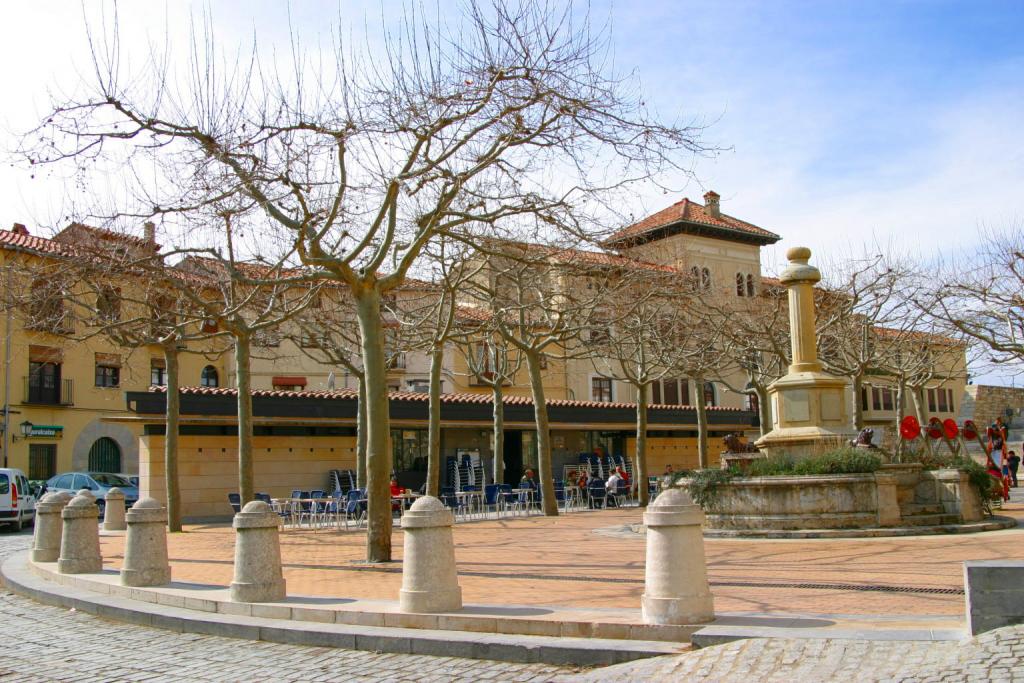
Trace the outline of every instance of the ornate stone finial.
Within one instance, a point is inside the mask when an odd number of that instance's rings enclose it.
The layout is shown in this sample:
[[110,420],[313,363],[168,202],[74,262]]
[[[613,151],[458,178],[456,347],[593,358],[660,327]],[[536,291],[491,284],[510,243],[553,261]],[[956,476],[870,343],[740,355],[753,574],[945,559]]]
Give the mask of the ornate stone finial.
[[808,264],[812,251],[806,247],[793,247],[788,250],[786,256],[790,263],[780,275],[780,282],[784,284],[807,283],[818,283],[821,279],[821,275],[818,269]]

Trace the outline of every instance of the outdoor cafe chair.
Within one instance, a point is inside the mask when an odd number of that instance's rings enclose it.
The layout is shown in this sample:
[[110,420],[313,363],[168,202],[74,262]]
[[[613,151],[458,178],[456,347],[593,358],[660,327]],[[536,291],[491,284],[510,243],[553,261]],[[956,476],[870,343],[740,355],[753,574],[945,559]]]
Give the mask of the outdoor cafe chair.
[[607,492],[604,483],[599,480],[589,486],[587,490],[590,501],[591,508],[606,507],[607,499]]
[[499,498],[500,486],[495,484],[490,484],[485,486],[484,491],[484,510],[493,509],[497,515],[499,504]]
[[354,519],[358,526],[365,517],[366,513],[366,504],[365,489],[357,489],[349,490],[345,507],[345,524],[347,529],[348,520]]
[[241,510],[241,501],[240,494],[236,493],[228,493],[228,500],[233,510],[237,515]]
[[499,512],[507,512],[512,508],[515,496],[512,492],[512,487],[508,484],[498,484],[497,502]]

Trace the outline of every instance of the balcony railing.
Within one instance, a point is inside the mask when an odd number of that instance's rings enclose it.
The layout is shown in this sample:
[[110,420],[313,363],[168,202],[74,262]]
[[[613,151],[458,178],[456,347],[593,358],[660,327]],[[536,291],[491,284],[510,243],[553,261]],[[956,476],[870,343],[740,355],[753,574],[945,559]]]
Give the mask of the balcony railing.
[[47,386],[45,382],[41,382],[39,378],[25,377],[24,381],[24,403],[29,404],[63,406],[73,406],[73,379],[63,379],[51,386]]

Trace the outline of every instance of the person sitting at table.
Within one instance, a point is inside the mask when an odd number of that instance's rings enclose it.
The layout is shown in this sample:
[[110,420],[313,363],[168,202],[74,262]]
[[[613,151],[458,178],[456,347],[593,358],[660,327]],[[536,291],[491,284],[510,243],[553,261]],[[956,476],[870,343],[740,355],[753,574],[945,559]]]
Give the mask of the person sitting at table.
[[622,466],[616,466],[615,471],[620,477],[627,485],[630,483],[630,478],[628,472],[626,472]]
[[526,489],[536,490],[539,488],[537,480],[535,479],[533,470],[528,468],[521,479],[520,482],[519,488]]
[[614,501],[614,497],[618,491],[620,482],[624,482],[625,481],[620,474],[620,468],[617,466],[605,484],[607,499],[606,506],[607,506]]
[[589,485],[591,476],[588,470],[583,469],[578,472],[578,477],[576,483],[577,487],[581,489],[586,489]]
[[[393,499],[403,495],[407,490],[398,484],[397,477],[392,476],[390,483],[391,496]],[[392,505],[392,511],[400,511],[402,507],[402,501],[393,500]]]

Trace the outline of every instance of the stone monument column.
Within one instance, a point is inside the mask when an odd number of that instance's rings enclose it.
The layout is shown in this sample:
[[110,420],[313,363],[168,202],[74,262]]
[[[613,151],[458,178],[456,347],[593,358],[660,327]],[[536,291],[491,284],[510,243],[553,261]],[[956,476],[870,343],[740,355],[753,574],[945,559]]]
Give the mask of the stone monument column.
[[646,527],[645,591],[641,598],[643,622],[648,624],[673,625],[702,623],[714,620],[713,598],[708,581],[702,531],[704,514],[699,505],[694,504],[689,494],[681,488],[672,488],[659,495],[643,516]]
[[124,561],[120,574],[121,584],[128,586],[156,586],[170,583],[171,573],[168,558],[166,531],[167,511],[159,502],[151,498],[141,498],[126,513],[127,534],[125,546]]
[[286,583],[283,577],[278,529],[281,520],[266,502],[260,501],[250,501],[235,515],[233,523],[236,533],[234,568],[234,578],[230,586],[231,600],[239,602],[276,602],[286,599]]
[[462,600],[455,560],[452,526],[454,521],[452,512],[436,497],[424,496],[416,501],[402,517],[404,540],[402,586],[400,590],[400,608],[403,612],[424,613],[451,612],[462,608]]
[[851,426],[848,383],[846,379],[825,373],[817,356],[814,287],[822,278],[818,269],[808,263],[812,251],[804,247],[793,247],[786,252],[790,263],[780,276],[780,282],[787,287],[792,358],[787,374],[768,386],[773,420],[773,429],[754,444],[769,455],[789,454],[794,457],[808,457],[829,448],[839,446],[855,436]]
[[73,498],[61,512],[63,524],[60,554],[58,562],[58,571],[63,574],[96,573],[102,571],[102,560],[99,543],[98,508],[92,497],[80,494]]
[[105,496],[105,507],[103,527],[104,531],[121,531],[126,529],[125,510],[125,496],[122,490],[117,487],[110,488]]
[[70,493],[46,493],[36,505],[36,513],[32,554],[32,562],[55,562],[59,559],[63,524],[61,514],[64,508],[71,499]]

